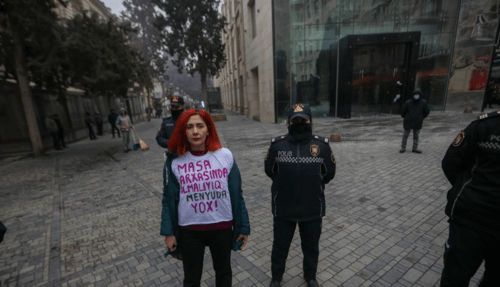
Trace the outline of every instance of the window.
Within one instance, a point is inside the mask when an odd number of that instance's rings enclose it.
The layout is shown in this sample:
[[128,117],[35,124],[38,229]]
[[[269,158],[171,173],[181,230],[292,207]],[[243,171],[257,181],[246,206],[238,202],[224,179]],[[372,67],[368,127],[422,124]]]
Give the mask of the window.
[[236,29],[236,41],[237,49],[237,53],[238,59],[241,55],[240,40],[240,29],[238,26]]
[[257,34],[256,23],[256,8],[255,1],[257,0],[251,0],[248,5],[250,9],[251,17],[252,35],[252,39],[254,39],[255,38]]

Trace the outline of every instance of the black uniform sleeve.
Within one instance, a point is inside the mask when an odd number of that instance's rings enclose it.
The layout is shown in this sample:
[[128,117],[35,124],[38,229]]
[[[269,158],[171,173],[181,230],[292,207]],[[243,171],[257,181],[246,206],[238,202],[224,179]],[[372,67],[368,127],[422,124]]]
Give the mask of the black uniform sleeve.
[[429,115],[430,111],[429,107],[427,102],[424,103],[423,112],[423,118],[425,118]]
[[329,144],[326,144],[327,148],[326,149],[326,157],[324,160],[324,166],[326,170],[324,172],[323,181],[326,185],[328,183],[334,178],[336,170],[336,160]]
[[161,127],[156,136],[156,140],[159,146],[160,145],[162,147],[167,149],[168,147],[168,141],[169,139],[166,131],[165,130],[164,126],[162,123]]
[[275,157],[272,144],[271,145],[268,150],[265,159],[265,172],[268,177],[272,178],[274,173],[273,168],[275,160]]
[[408,102],[405,102],[403,105],[403,106],[401,110],[401,116],[403,119],[406,115],[408,111],[408,104],[409,106]]
[[465,130],[460,132],[448,149],[442,161],[442,169],[449,182],[454,185],[459,175],[468,170],[475,164],[475,160],[478,151],[478,147],[475,134],[477,125],[477,120],[468,126]]

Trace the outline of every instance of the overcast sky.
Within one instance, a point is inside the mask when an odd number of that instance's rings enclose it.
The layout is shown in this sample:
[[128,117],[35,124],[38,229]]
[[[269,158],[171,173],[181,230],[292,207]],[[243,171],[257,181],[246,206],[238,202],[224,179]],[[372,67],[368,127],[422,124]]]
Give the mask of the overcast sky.
[[124,8],[122,4],[123,0],[99,0],[102,2],[108,7],[111,9],[112,13],[118,16],[120,16],[120,12],[125,9]]
[[[123,0],[99,0],[102,2],[108,7],[111,8],[112,13],[118,16],[120,16],[122,10],[124,10],[124,8],[122,4]],[[223,1],[222,0],[219,6],[219,11],[220,13],[220,8],[222,4]]]

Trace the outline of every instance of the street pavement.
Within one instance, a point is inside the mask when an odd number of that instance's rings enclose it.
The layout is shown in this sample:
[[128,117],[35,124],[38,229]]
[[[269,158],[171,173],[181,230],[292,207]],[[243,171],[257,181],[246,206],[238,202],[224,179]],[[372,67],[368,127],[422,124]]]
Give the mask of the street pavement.
[[[109,133],[95,141],[85,140],[72,144],[63,152],[50,151],[50,156],[35,159],[5,160],[0,162],[0,219],[9,230],[0,246],[0,286],[182,286],[183,273],[181,261],[165,256],[164,238],[159,235],[162,190],[163,150],[154,139],[160,124],[159,118],[136,124],[137,129],[151,150],[123,153],[120,137],[112,139]],[[333,132],[342,134],[342,142],[330,144],[337,160],[337,175],[325,189],[327,207],[320,244],[320,260],[317,277],[321,286],[378,286],[438,286],[443,264],[443,246],[448,234],[447,218],[444,213],[446,193],[450,186],[441,170],[440,163],[448,146],[461,129],[480,114],[433,112],[425,121],[420,135],[423,154],[399,153],[402,133],[402,119],[397,116],[380,116],[346,119],[314,119],[313,128],[315,135],[328,136]],[[251,221],[251,234],[244,251],[232,252],[233,286],[268,286],[271,280],[270,263],[273,233],[270,189],[271,181],[264,173],[263,161],[271,139],[287,132],[286,125],[259,123],[237,115],[229,115],[227,122],[216,123],[223,145],[231,150],[242,174],[244,196]],[[300,239],[297,230],[290,250],[282,287],[306,286],[303,278]],[[212,267],[210,253],[207,247],[201,286],[215,286],[215,273]],[[482,266],[469,286],[475,286],[483,272]],[[409,149],[412,141],[410,134]]]

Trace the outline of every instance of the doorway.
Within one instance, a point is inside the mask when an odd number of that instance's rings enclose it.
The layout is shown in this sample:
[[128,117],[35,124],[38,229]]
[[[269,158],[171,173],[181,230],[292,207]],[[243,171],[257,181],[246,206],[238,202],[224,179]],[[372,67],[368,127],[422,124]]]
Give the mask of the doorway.
[[259,74],[258,67],[255,68],[251,70],[252,83],[251,88],[252,93],[251,91],[252,96],[250,102],[250,114],[253,120],[261,122],[260,121],[260,103],[259,82]]
[[396,43],[392,44],[367,45],[357,46],[353,49],[352,90],[352,115],[369,115],[383,113],[399,112],[399,102],[394,102],[397,92],[397,81],[404,82],[407,65],[405,56],[406,52],[406,43]]
[[[334,62],[333,68],[338,68],[338,76],[333,79],[330,89],[331,101],[331,110],[335,110],[336,117],[347,118],[354,116],[363,116],[381,114],[398,114],[402,103],[409,98],[410,91],[414,88],[415,82],[420,36],[420,32],[402,33],[373,34],[363,35],[351,35],[341,38],[337,47],[332,47],[332,58]],[[400,94],[399,100],[395,97]],[[398,81],[402,84],[397,85]]]

